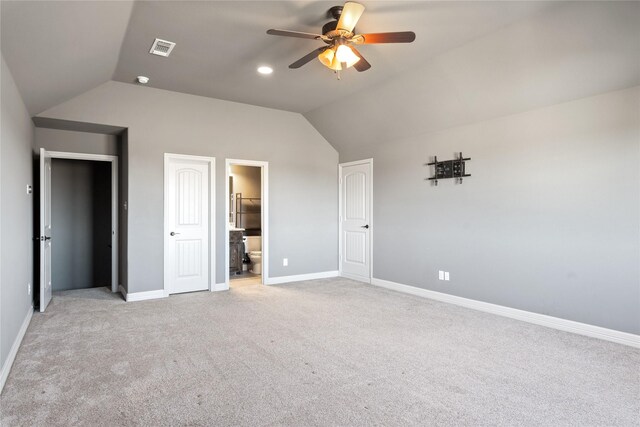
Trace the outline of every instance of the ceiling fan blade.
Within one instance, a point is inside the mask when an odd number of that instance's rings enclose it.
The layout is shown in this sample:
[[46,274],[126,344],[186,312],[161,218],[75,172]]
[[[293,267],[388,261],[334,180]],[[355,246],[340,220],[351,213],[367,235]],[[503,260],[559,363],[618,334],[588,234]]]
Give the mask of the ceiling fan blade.
[[363,57],[359,51],[352,46],[350,46],[351,50],[353,51],[356,56],[360,58],[360,60],[356,62],[353,66],[358,72],[362,72],[367,70],[371,68],[371,64]]
[[359,3],[351,2],[346,2],[341,13],[336,29],[345,31],[352,32],[356,25],[356,24],[364,11],[365,7]]
[[411,31],[404,32],[396,32],[378,33],[362,34],[354,36],[351,41],[356,44],[368,44],[391,43],[410,43],[414,41],[416,37],[415,33]]
[[289,65],[289,68],[294,69],[300,68],[301,67],[309,62],[315,58],[321,53],[330,47],[328,46],[324,46],[313,51],[298,60],[293,63]]
[[323,36],[318,34],[314,34],[302,32],[274,29],[267,30],[267,34],[274,35],[291,37],[311,39],[322,40]]

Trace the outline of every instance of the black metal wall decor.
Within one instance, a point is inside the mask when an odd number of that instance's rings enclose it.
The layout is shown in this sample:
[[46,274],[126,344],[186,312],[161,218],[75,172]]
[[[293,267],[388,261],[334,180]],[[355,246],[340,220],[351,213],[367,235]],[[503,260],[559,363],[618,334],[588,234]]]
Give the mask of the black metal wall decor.
[[437,156],[434,156],[433,162],[427,163],[426,166],[434,166],[435,174],[426,180],[433,181],[434,185],[438,186],[438,180],[453,178],[459,183],[463,183],[463,177],[470,177],[471,175],[465,173],[465,162],[471,160],[471,158],[464,158],[461,151],[458,157],[452,160],[442,161],[438,161]]

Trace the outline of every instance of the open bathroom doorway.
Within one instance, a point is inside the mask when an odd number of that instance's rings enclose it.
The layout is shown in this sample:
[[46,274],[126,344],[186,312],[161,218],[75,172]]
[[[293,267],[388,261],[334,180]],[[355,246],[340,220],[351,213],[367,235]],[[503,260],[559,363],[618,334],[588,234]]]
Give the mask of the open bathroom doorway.
[[225,167],[226,174],[225,185],[226,204],[225,265],[226,285],[231,288],[268,284],[268,162],[248,160],[227,159]]

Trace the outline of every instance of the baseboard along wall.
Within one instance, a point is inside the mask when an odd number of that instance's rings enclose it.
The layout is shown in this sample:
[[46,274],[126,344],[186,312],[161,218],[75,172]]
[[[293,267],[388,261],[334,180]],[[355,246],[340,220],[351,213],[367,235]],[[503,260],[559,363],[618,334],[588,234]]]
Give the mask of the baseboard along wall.
[[372,285],[425,298],[456,305],[506,317],[563,331],[609,341],[633,347],[640,348],[640,335],[623,332],[587,324],[550,316],[479,301],[411,286],[372,277],[371,283]]
[[1,369],[0,374],[0,394],[3,389],[23,339],[32,318],[34,310],[32,306],[27,313],[25,317],[17,335],[13,343],[9,353],[6,360]]
[[338,271],[327,271],[323,272],[305,274],[287,276],[273,277],[266,279],[265,284],[268,285],[273,285],[287,283],[298,282],[302,281],[319,279],[336,277],[340,276]]
[[[296,282],[319,279],[336,277],[340,276],[338,271],[324,271],[326,272],[321,272],[297,275],[284,276],[266,279],[265,284],[268,285],[272,285]],[[169,297],[169,294],[164,290],[159,290],[143,292],[129,293],[120,285],[119,290],[127,302],[139,301]],[[211,290],[213,292],[229,290],[229,286],[225,283],[215,283]]]

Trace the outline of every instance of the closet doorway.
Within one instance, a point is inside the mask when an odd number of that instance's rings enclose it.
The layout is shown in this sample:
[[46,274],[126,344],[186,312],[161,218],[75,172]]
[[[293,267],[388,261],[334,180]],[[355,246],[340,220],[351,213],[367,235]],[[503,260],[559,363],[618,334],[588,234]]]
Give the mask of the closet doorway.
[[226,226],[225,241],[225,279],[226,287],[240,287],[268,283],[268,162],[259,161],[226,159]]
[[43,312],[51,300],[53,292],[107,286],[113,292],[118,292],[118,164],[116,156],[47,151],[40,149],[40,237],[40,275],[39,310]]

